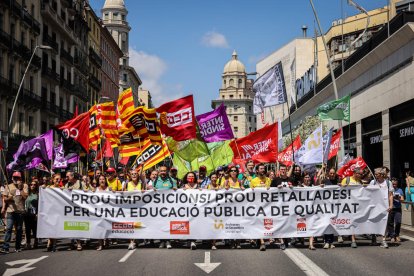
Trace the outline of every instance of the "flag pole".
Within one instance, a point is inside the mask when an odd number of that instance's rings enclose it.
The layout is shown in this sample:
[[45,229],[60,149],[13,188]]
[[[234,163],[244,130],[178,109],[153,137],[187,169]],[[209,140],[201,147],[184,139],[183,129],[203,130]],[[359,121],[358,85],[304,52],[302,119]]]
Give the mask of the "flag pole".
[[239,159],[241,159],[241,155],[239,149],[238,142],[237,144],[237,140],[235,137],[234,140],[238,154],[239,154]]
[[[290,109],[288,105],[288,101],[286,99],[286,103],[288,111],[288,118],[289,122],[290,132],[291,143],[293,143],[293,130],[292,127],[291,122]],[[292,157],[293,163],[295,163],[294,150],[293,144],[292,145]]]
[[[2,158],[6,169],[6,163],[7,165],[5,155],[4,153],[4,150],[1,150],[1,152]],[[8,182],[8,178],[9,180],[7,169],[5,170],[6,174],[5,175],[3,170],[3,174],[4,174],[6,178],[6,182]]]

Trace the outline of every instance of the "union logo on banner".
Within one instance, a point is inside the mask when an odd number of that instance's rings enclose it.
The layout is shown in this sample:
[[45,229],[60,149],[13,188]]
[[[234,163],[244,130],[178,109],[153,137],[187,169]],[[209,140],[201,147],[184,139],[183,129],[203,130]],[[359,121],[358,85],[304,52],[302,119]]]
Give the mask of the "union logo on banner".
[[271,218],[265,218],[264,221],[264,228],[267,230],[271,230],[273,227],[273,219]]
[[297,218],[297,232],[300,233],[306,233],[307,231],[307,229],[306,218]]

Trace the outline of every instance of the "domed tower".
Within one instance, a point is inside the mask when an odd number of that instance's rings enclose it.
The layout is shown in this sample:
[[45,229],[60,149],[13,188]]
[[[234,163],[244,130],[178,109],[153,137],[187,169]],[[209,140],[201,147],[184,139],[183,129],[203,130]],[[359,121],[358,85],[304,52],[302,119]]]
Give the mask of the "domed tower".
[[128,11],[125,6],[124,0],[105,0],[102,12],[103,23],[109,31],[123,53],[123,55],[120,60],[119,77],[119,86],[120,92],[127,88],[131,87],[134,95],[134,101],[136,107],[139,103],[138,92],[139,87],[142,83],[138,75],[133,67],[129,66],[129,32],[131,28],[128,23],[127,18]]
[[219,99],[212,101],[212,107],[216,108],[222,103],[226,106],[226,110],[230,123],[232,126],[234,135],[239,138],[247,135],[251,132],[256,130],[256,117],[253,113],[253,101],[254,95],[252,89],[253,81],[247,78],[244,64],[238,59],[237,53],[234,49],[231,59],[225,64],[222,75],[222,81],[221,88],[219,91]]

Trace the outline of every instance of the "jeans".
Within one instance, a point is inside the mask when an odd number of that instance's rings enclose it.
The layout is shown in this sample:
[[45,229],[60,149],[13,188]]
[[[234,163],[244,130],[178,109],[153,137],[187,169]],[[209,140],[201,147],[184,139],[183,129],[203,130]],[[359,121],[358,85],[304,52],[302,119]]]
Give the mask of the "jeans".
[[26,234],[26,241],[28,245],[30,245],[32,236],[31,235],[33,232],[33,236],[35,240],[35,244],[36,244],[37,228],[37,219],[36,215],[30,214],[26,214],[24,219]]
[[390,212],[388,218],[387,225],[388,237],[394,238],[399,236],[401,227],[402,213],[402,212],[401,208],[393,208]]
[[12,213],[7,213],[6,217],[7,221],[7,225],[4,240],[3,249],[7,251],[8,251],[10,246],[9,244],[11,240],[13,227],[16,225],[16,240],[15,249],[18,250],[21,248],[21,244],[23,231],[23,225],[24,215],[21,213],[14,212]]

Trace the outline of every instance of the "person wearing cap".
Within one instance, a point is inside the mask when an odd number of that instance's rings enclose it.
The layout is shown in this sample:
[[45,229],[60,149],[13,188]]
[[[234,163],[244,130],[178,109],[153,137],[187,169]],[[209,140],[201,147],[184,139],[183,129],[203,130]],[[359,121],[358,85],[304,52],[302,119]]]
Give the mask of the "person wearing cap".
[[206,177],[207,170],[206,166],[203,165],[199,167],[199,169],[198,180],[197,180],[199,187],[204,188],[206,188],[211,182],[210,178],[207,175]]
[[6,186],[3,195],[4,201],[6,205],[6,218],[7,224],[4,239],[3,247],[1,251],[3,253],[9,253],[9,244],[11,240],[13,227],[16,225],[16,237],[15,248],[16,252],[21,252],[21,244],[23,232],[23,224],[25,208],[25,201],[28,196],[29,190],[27,184],[23,183],[21,173],[16,171],[12,176],[12,183]]
[[117,178],[115,169],[111,167],[109,167],[106,172],[107,176],[107,183],[110,190],[114,192],[118,191],[122,191],[122,185],[121,181]]

